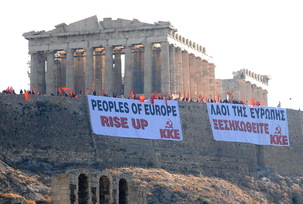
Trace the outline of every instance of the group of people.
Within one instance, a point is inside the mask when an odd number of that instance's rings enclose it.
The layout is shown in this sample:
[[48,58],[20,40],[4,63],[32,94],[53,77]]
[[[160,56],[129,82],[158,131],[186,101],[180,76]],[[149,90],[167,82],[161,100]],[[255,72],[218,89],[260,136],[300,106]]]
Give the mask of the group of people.
[[[168,96],[163,96],[162,94],[158,94],[156,91],[149,97],[145,98],[145,96],[143,95],[137,94],[132,91],[131,90],[128,99],[132,99],[139,100],[143,102],[145,99],[149,99],[154,100],[154,99],[165,100],[174,100],[192,102],[214,103],[223,103],[244,104],[256,106],[265,105],[261,102],[257,101],[255,102],[253,98],[250,102],[242,100],[225,99],[223,100],[219,98],[218,99],[206,98],[202,98],[200,94],[197,98],[198,99],[193,99],[188,96],[182,98],[180,94],[178,96],[171,94]],[[77,94],[73,91],[69,91],[69,87],[61,87],[57,89],[57,93],[55,94],[51,94],[51,96],[62,96],[66,97],[77,98],[81,95],[85,95],[85,93],[83,89],[81,89],[79,94]],[[89,93],[92,95],[119,98],[124,98],[123,94],[119,95],[114,93],[112,96],[104,91],[103,91],[98,94],[95,90],[91,89],[90,88]],[[42,95],[42,93],[33,89],[31,90],[22,90],[22,88],[19,92],[20,95],[25,95],[25,98],[28,99],[28,95]],[[8,87],[8,88],[2,91],[2,93],[12,94],[16,94],[15,91],[12,87]]]

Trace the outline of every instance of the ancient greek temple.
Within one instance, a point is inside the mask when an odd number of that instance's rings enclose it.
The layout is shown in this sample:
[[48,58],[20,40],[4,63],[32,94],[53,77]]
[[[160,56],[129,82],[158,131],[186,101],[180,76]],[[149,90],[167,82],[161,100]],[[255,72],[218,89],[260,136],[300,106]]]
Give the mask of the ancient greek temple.
[[272,78],[268,75],[263,75],[255,73],[247,69],[241,69],[241,70],[234,72],[233,73],[233,79],[228,79],[216,80],[220,82],[221,92],[221,98],[227,97],[238,100],[239,99],[244,100],[244,102],[248,102],[252,99],[256,101],[264,103],[261,105],[267,105],[268,103],[268,96],[267,98],[268,93],[267,88],[268,90],[268,86],[269,80]]
[[211,62],[211,57],[207,55],[204,47],[178,34],[177,30],[168,22],[160,21],[154,24],[144,23],[136,19],[132,20],[104,18],[103,21],[98,21],[96,15],[68,25],[64,23],[55,26],[55,29],[48,31],[33,31],[22,34],[29,41],[29,53],[31,57],[30,68],[30,88],[42,93],[49,94],[56,94],[58,87],[68,87],[76,93],[84,93],[89,94],[93,89],[96,93],[105,92],[111,95],[114,94],[128,96],[130,91],[148,96],[155,91],[164,95],[174,94],[196,98],[200,96],[207,98],[215,95],[215,65]]

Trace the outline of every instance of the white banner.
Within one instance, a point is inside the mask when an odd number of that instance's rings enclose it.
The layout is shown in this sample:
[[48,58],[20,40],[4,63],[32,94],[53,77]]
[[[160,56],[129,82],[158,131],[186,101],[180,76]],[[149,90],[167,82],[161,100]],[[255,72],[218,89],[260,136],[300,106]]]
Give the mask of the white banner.
[[207,103],[207,108],[214,139],[218,141],[243,142],[261,145],[289,146],[288,126],[286,109],[261,106],[254,107],[246,105],[238,104],[212,103]]
[[93,133],[100,135],[148,139],[158,139],[180,141],[182,140],[182,135],[179,111],[177,101],[168,100],[166,105],[166,100],[154,100],[154,104],[152,104],[150,99],[148,99],[143,102],[136,100],[104,97],[88,95],[88,101],[90,112],[90,116]]

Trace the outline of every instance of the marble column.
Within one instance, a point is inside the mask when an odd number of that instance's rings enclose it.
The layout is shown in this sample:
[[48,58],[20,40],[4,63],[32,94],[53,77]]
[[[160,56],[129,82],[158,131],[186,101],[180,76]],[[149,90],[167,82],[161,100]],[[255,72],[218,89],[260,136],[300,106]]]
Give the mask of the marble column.
[[187,97],[189,96],[190,99],[190,97],[189,93],[190,94],[189,77],[189,54],[185,51],[183,52],[182,53],[182,63],[183,79],[183,91],[184,95],[182,96]]
[[245,100],[246,92],[246,84],[245,80],[238,80],[238,94],[237,92],[238,96],[234,99],[239,100]]
[[268,91],[267,90],[263,90],[263,101],[265,106],[268,106],[268,96],[267,98],[268,94]]
[[45,60],[46,62],[45,53],[43,52],[38,52],[37,67],[37,74],[38,82],[38,86],[35,90],[36,92],[45,93],[46,93],[46,89],[45,72]]
[[136,46],[134,47],[133,47],[132,62],[133,62],[132,66],[133,70],[133,78],[132,82],[133,84],[132,89],[135,93],[140,94],[142,94],[144,91],[144,75],[143,77],[144,71],[144,48],[140,46]]
[[121,91],[122,81],[122,77],[121,68],[122,70],[121,63],[121,52],[120,50],[116,50],[114,56],[114,63],[113,74],[115,83],[113,85],[113,91],[116,95],[120,95],[122,90]]
[[169,45],[169,57],[170,73],[170,93],[177,94],[177,88],[176,71],[175,58],[175,54],[176,54],[174,45]]
[[94,88],[98,94],[99,93],[102,91],[103,91],[102,84],[103,77],[102,73],[103,67],[102,59],[104,58],[103,53],[101,50],[95,50],[94,63],[94,68],[95,66],[94,73]]
[[70,49],[67,49],[66,52],[66,86],[71,88],[69,89],[71,90],[75,90],[75,86],[74,73],[74,55],[73,57],[74,50]]
[[31,58],[30,73],[30,88],[31,90],[39,88],[38,87],[38,81],[37,64],[37,60],[38,56],[37,55],[39,54],[35,53],[30,53]]
[[104,77],[105,85],[105,89],[106,93],[110,95],[111,97],[113,94],[113,50],[111,46],[109,46],[105,48],[105,56],[106,54],[105,61],[105,79]]
[[153,92],[152,87],[152,79],[153,81],[152,72],[152,45],[151,43],[147,43],[145,44],[144,45],[144,95],[147,97],[149,97],[152,93]]
[[261,87],[257,87],[256,93],[257,91],[256,95],[257,93],[257,96],[256,101],[260,102],[263,101],[263,89]]
[[190,80],[189,78],[190,88],[190,95],[191,99],[195,99],[197,98],[196,93],[196,67],[195,56],[192,54],[190,54],[189,57],[189,72]]
[[129,97],[130,90],[133,90],[133,73],[134,71],[132,65],[132,46],[130,45],[126,45],[125,48],[125,68],[124,91],[124,97],[127,98]]
[[55,79],[55,73],[56,73],[54,57],[54,53],[53,51],[49,51],[48,53],[47,51],[47,65],[46,82],[46,94],[48,95],[52,94],[56,94]]
[[209,69],[209,93],[211,98],[214,99],[216,98],[215,87],[215,65],[213,63],[209,63],[209,67],[208,65]]
[[256,103],[257,101],[257,87],[254,83],[252,86],[252,97],[255,101]]
[[169,43],[167,42],[162,42],[161,45],[161,92],[163,95],[164,96],[168,96],[170,92],[170,83],[169,60]]
[[202,62],[203,78],[202,76],[203,90],[202,97],[204,98],[208,98],[210,97],[209,86],[209,65],[208,61],[203,60]]
[[182,52],[180,48],[177,48],[175,52],[176,52],[175,59],[176,78],[176,94],[181,95],[181,96],[184,95],[183,88],[183,79],[182,62]]
[[202,73],[202,59],[200,58],[198,58],[196,62],[196,72],[197,80],[196,78],[197,82],[197,93],[198,97],[200,94],[202,97],[202,91],[203,93],[202,87],[203,89],[202,78],[203,74]]
[[252,86],[250,82],[246,82],[246,90],[245,101],[246,103],[250,103],[250,100],[253,98],[252,93]]
[[93,48],[86,48],[86,62],[85,79],[85,87],[84,87],[88,92],[88,93],[92,92],[91,90],[87,89],[89,87],[94,88],[94,78],[93,55]]

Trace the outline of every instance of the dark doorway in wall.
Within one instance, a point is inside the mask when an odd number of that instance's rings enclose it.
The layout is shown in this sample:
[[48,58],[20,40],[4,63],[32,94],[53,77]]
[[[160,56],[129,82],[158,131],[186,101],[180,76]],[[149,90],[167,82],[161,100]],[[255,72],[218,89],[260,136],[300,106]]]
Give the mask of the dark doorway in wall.
[[100,200],[100,204],[106,204],[110,203],[110,181],[108,177],[106,176],[101,176],[99,182],[99,190]]
[[121,180],[120,178],[119,185],[119,204],[127,204],[128,190],[127,182],[126,180],[122,178]]
[[78,178],[78,198],[79,204],[88,204],[88,177],[84,174],[80,174]]

